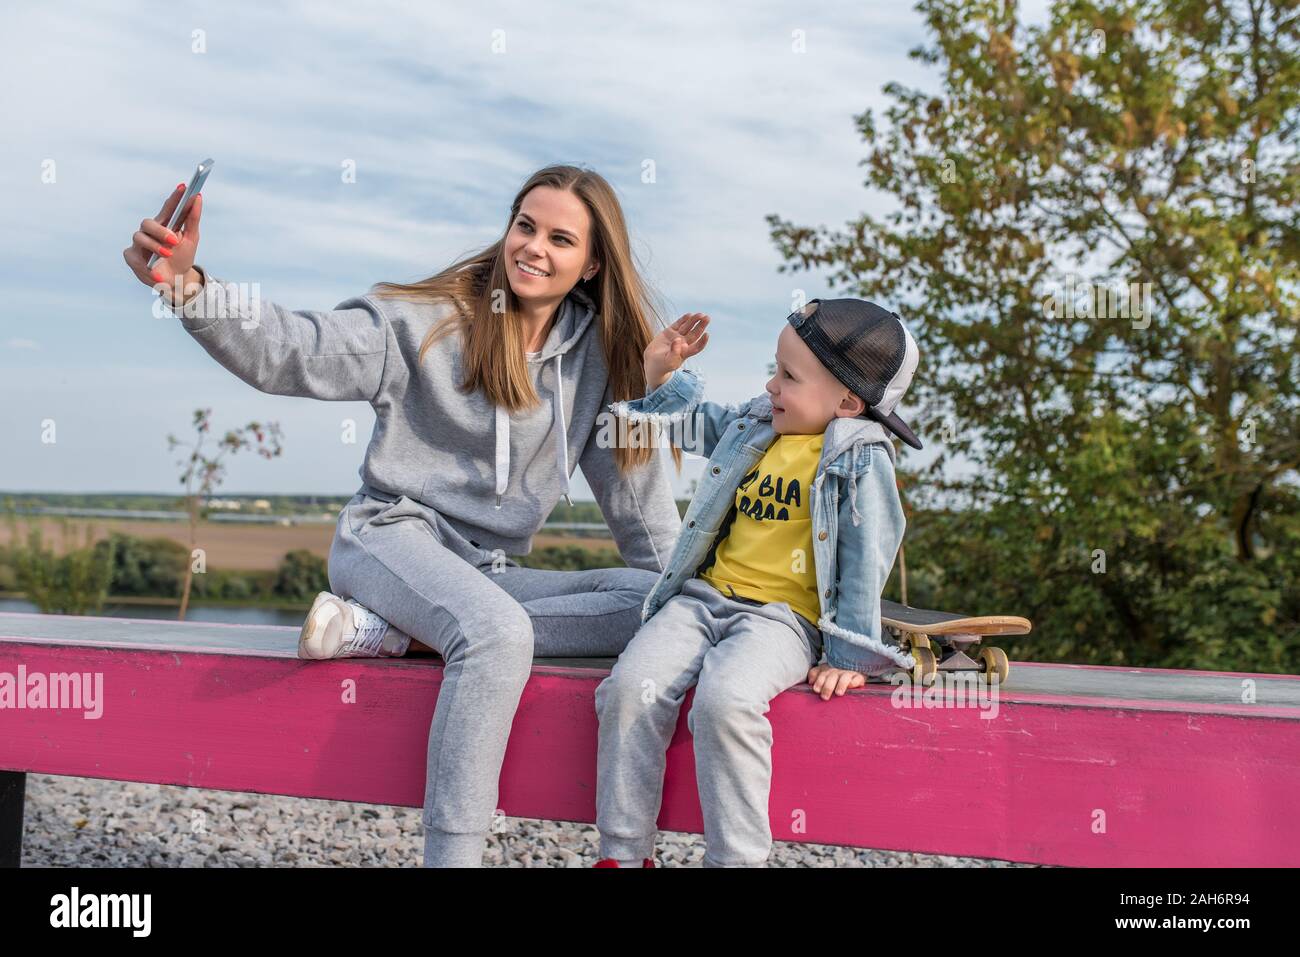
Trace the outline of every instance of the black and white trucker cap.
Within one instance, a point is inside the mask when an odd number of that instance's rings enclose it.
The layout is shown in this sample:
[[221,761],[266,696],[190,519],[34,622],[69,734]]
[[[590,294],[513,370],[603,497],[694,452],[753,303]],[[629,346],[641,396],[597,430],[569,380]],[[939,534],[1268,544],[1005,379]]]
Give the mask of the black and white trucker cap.
[[898,315],[866,300],[844,298],[830,300],[812,299],[805,307],[790,314],[788,320],[804,342],[830,372],[866,404],[865,415],[883,424],[910,446],[921,450],[922,443],[894,410],[910,384],[919,360],[919,349]]

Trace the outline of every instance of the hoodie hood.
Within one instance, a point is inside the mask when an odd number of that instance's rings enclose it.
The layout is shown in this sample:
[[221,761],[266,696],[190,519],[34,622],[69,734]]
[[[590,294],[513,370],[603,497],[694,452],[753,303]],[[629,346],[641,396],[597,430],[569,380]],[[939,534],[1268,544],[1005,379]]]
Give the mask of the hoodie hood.
[[822,466],[828,465],[837,457],[856,443],[882,443],[887,447],[892,461],[897,458],[892,439],[893,435],[881,423],[865,418],[850,418],[840,417],[832,420],[827,427],[823,450]]
[[[563,498],[571,505],[568,461],[567,428],[564,408],[563,357],[582,339],[595,317],[595,303],[585,291],[575,286],[561,303],[547,339],[538,355],[528,357],[528,364],[553,362],[555,367],[556,388],[552,396],[556,467]],[[508,410],[495,406],[495,507],[499,509],[507,489],[510,463],[510,416]]]
[[[840,455],[857,444],[880,443],[886,448],[892,464],[897,462],[892,434],[881,423],[871,419],[838,417],[832,420],[827,427],[817,482],[819,486],[826,473],[824,469]],[[861,516],[857,509],[857,474],[850,469],[848,476],[848,486],[852,521],[855,526],[860,524]]]

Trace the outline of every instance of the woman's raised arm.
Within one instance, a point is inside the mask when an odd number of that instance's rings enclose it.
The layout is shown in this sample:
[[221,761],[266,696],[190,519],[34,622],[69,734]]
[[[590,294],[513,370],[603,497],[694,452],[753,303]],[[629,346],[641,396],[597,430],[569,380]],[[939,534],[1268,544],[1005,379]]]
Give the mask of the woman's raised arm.
[[[232,283],[210,275],[194,264],[203,196],[197,196],[180,231],[173,233],[163,226],[180,198],[180,189],[171,195],[156,219],[143,221],[124,257],[135,275],[160,293],[164,306],[210,355],[241,379],[263,392],[331,400],[374,400],[380,391],[390,339],[387,320],[376,301],[364,295],[347,299],[331,311],[290,310],[261,298],[258,283]],[[146,262],[155,251],[162,256],[150,272]]]

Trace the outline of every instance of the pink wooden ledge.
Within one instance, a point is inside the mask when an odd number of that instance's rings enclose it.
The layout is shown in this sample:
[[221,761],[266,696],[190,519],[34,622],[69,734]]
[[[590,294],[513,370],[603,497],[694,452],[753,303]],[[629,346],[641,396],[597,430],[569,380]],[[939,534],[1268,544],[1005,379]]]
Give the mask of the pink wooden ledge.
[[[1081,866],[1295,866],[1300,863],[1300,823],[1293,806],[1300,789],[1300,681],[1297,677],[1015,663],[992,720],[980,708],[904,708],[893,705],[893,687],[876,685],[824,703],[804,685],[779,696],[769,713],[775,736],[771,819],[776,839]],[[305,662],[295,659],[297,631],[291,628],[0,613],[0,672],[102,672],[104,715],[93,721],[72,710],[0,710],[0,769],[422,807],[426,738],[442,670],[438,658]],[[501,782],[500,809],[511,816],[593,822],[596,726],[592,694],[610,662],[538,660],[516,716]],[[687,701],[671,748],[660,827],[701,832],[690,737],[685,724]],[[342,701],[349,681],[355,682],[355,704]],[[1253,687],[1254,702],[1243,702],[1243,687]]]

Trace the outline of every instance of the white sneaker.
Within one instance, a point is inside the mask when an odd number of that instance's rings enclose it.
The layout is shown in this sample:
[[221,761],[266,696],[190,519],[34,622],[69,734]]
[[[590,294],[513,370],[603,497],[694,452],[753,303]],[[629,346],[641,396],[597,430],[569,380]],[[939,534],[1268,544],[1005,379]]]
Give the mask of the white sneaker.
[[351,599],[344,600],[326,591],[318,594],[308,613],[300,634],[298,656],[302,659],[323,659],[347,657],[384,657],[405,655],[412,639],[380,616]]

